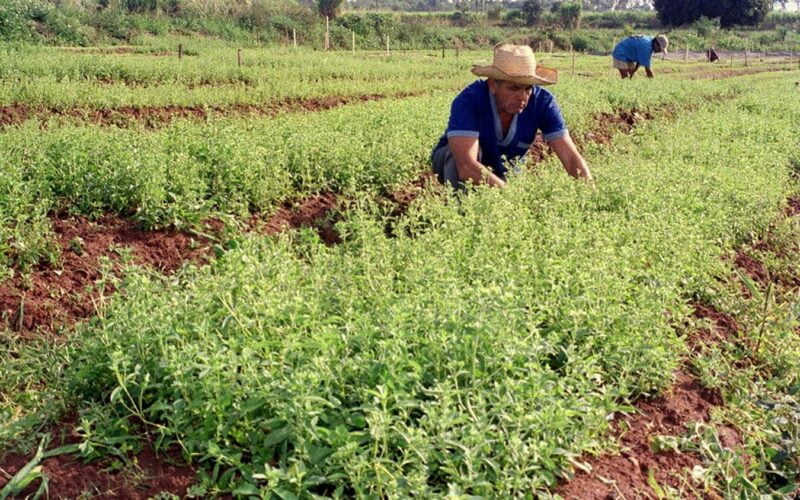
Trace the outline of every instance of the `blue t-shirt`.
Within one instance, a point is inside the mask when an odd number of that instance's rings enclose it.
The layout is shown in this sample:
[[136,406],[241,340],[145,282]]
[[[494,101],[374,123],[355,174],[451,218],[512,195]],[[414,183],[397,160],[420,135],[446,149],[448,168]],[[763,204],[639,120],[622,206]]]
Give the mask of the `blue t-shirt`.
[[506,136],[502,138],[502,128],[494,97],[490,93],[487,80],[477,80],[464,89],[453,101],[447,129],[445,133],[440,139],[435,150],[445,145],[449,137],[478,137],[481,150],[481,163],[491,168],[494,174],[504,178],[508,168],[503,163],[503,157],[508,161],[516,160],[526,154],[534,141],[537,130],[541,130],[545,140],[550,141],[566,136],[567,130],[562,114],[552,93],[535,85],[526,107],[522,112],[515,114]]
[[619,42],[615,47],[612,53],[613,58],[623,62],[636,63],[649,69],[651,65],[651,57],[653,52],[652,45],[652,37],[640,35],[628,37]]

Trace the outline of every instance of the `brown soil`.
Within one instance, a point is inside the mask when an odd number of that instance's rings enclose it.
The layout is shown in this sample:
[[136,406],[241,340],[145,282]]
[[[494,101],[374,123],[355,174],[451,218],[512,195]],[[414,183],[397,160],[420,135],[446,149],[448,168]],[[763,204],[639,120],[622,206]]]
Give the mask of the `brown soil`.
[[29,108],[27,106],[19,104],[13,104],[15,105],[0,106],[0,129],[4,128],[4,127],[21,123],[25,121],[30,114]]
[[787,206],[785,212],[787,216],[791,217],[795,216],[800,215],[800,197],[795,197],[787,199]]
[[343,201],[333,193],[327,192],[304,199],[286,203],[274,214],[263,222],[258,216],[253,217],[250,223],[250,227],[263,234],[272,235],[286,230],[304,227],[314,228],[324,243],[330,246],[340,243],[341,239],[334,226],[340,218],[338,211],[343,208]]
[[51,220],[60,251],[60,266],[41,266],[25,277],[18,273],[12,278],[0,283],[0,316],[9,327],[24,334],[36,331],[54,333],[96,313],[96,305],[102,296],[112,292],[111,284],[95,285],[102,276],[100,257],[108,257],[118,266],[121,261],[121,249],[130,249],[134,263],[169,273],[175,271],[187,260],[203,261],[209,254],[207,241],[174,230],[144,231],[137,229],[133,222],[112,216],[106,216],[94,222],[82,217],[68,218],[55,218]]
[[[130,460],[132,464],[120,470],[107,461],[84,464],[73,455],[61,455],[47,459],[42,462],[43,471],[47,476],[49,483],[49,497],[56,499],[92,498],[111,499],[128,499],[145,500],[163,492],[184,497],[187,493],[187,488],[196,481],[196,473],[194,468],[184,464],[176,453],[169,456],[163,454],[157,455],[149,446]],[[25,465],[33,457],[12,454],[3,458],[0,464],[0,469],[11,477]],[[39,481],[35,481],[18,498],[23,498],[34,493],[39,486]],[[5,484],[8,478],[0,473],[0,490]],[[77,442],[77,438],[74,437],[68,441]]]
[[758,283],[765,284],[769,282],[769,275],[763,264],[740,249],[736,254],[734,261],[735,266],[743,271],[752,279]]
[[80,122],[105,126],[128,127],[140,124],[148,128],[156,128],[164,126],[176,119],[190,119],[201,121],[216,117],[269,117],[284,113],[305,112],[316,112],[354,103],[372,101],[388,98],[405,98],[418,94],[412,93],[402,93],[393,95],[372,94],[356,96],[331,96],[313,99],[290,98],[261,105],[247,104],[235,104],[227,106],[204,107],[200,106],[123,106],[115,108],[96,109],[79,107],[62,109],[52,108],[35,108],[18,104],[0,106],[0,129],[7,126],[17,125],[35,117],[43,123],[52,118],[63,118]]
[[706,304],[695,303],[692,315],[696,318],[709,320],[712,324],[711,329],[702,328],[700,329],[692,329],[689,333],[687,340],[690,347],[695,348],[706,346],[714,345],[724,341],[731,341],[737,337],[739,330],[739,325],[734,318],[730,315],[720,311],[713,307]]
[[614,113],[600,113],[594,116],[595,126],[592,130],[584,135],[584,140],[587,141],[605,145],[610,144],[614,135],[620,132],[625,133],[630,133],[639,122],[653,119],[654,115],[648,111],[640,112],[636,110],[619,110]]
[[[708,422],[712,406],[723,404],[719,392],[707,390],[685,372],[679,372],[671,389],[654,400],[638,402],[638,413],[616,419],[613,425],[621,447],[620,455],[605,455],[589,459],[590,473],[579,471],[573,479],[560,485],[554,492],[567,499],[658,498],[647,482],[651,471],[659,485],[668,485],[680,491],[689,471],[696,465],[702,464],[699,456],[670,450],[654,452],[651,447],[652,438],[657,435],[676,436],[686,432],[686,424],[693,422]],[[733,443],[740,439],[733,429],[725,428],[725,441]]]
[[[610,144],[617,133],[630,133],[637,124],[645,120],[650,120],[654,118],[655,114],[647,111],[641,112],[634,109],[630,110],[621,109],[613,113],[603,112],[592,116],[595,124],[590,131],[585,133],[582,137],[577,136],[572,138],[580,149],[584,143],[591,142],[604,145]],[[553,152],[538,133],[528,153],[534,164],[541,162],[548,158]],[[665,107],[656,113],[671,114],[671,108]]]

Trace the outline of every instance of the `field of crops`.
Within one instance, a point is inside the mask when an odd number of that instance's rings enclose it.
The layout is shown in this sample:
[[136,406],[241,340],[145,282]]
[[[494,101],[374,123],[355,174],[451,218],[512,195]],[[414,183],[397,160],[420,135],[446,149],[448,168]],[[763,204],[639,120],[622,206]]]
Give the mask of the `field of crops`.
[[[196,43],[181,60],[161,46],[120,51],[0,46],[0,498],[36,490],[50,471],[42,453],[54,447],[100,464],[130,472],[147,450],[189,466],[189,494],[272,498],[349,497],[583,497],[569,487],[593,475],[598,486],[658,497],[792,495],[798,483],[800,432],[800,340],[798,184],[800,133],[799,71],[784,61],[751,61],[747,68],[665,61],[655,63],[656,80],[613,78],[606,58],[565,54],[542,54],[542,61],[561,70],[561,82],[552,89],[596,179],[592,184],[571,180],[543,149],[503,190],[478,187],[457,198],[426,181],[428,154],[445,125],[452,96],[473,78],[467,69],[485,53],[333,53],[288,49],[244,53],[241,67],[234,48]],[[633,487],[606,473],[619,449],[631,453],[620,427],[637,425],[623,417],[669,399],[686,380],[702,400],[702,417],[673,416],[673,433],[653,431],[635,457],[644,479]],[[50,483],[51,495],[143,491],[184,495],[188,484],[165,486],[140,474],[117,475],[112,485]],[[139,247],[113,243],[95,256],[88,233],[69,232],[76,226],[100,231],[114,220]],[[159,239],[184,245],[171,265],[138,265],[137,252]],[[273,220],[327,199],[318,214],[283,227]],[[67,312],[37,324],[38,313],[58,302]],[[92,269],[69,271],[76,261]]]

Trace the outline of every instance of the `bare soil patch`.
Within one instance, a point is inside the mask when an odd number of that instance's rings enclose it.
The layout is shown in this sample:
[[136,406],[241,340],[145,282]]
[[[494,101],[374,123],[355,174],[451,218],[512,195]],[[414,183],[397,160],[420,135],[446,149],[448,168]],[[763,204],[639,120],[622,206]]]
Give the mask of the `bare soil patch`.
[[625,133],[630,133],[637,124],[643,121],[652,119],[656,116],[648,111],[640,111],[633,109],[629,110],[619,110],[613,113],[602,112],[594,116],[595,126],[592,130],[584,135],[584,140],[587,141],[605,145],[610,144],[615,134],[620,132]]
[[752,279],[758,283],[765,284],[769,282],[769,275],[763,264],[753,257],[741,250],[739,250],[734,257],[734,262],[735,266],[743,271]]
[[95,221],[80,217],[52,219],[61,261],[59,266],[41,266],[25,277],[19,273],[0,284],[0,318],[12,329],[26,335],[35,331],[53,333],[64,327],[68,327],[96,313],[96,305],[101,297],[112,292],[110,283],[98,284],[103,272],[100,257],[107,257],[118,266],[126,249],[130,251],[134,263],[169,273],[175,271],[187,260],[204,261],[210,254],[207,240],[174,230],[142,231],[131,221],[112,216],[105,216]]
[[[187,488],[196,481],[196,473],[194,468],[184,464],[177,454],[156,454],[148,445],[143,451],[130,459],[132,465],[120,469],[107,461],[102,461],[85,464],[73,455],[61,455],[46,459],[41,463],[44,473],[48,476],[50,498],[89,498],[145,500],[161,493],[169,493],[183,497],[187,494]],[[33,457],[11,454],[3,458],[0,468],[11,477]],[[39,481],[34,481],[19,497],[24,498],[34,493],[39,486]],[[0,490],[7,481],[5,475],[0,474]],[[74,436],[71,442],[79,442]]]
[[[685,372],[677,372],[675,385],[656,399],[637,402],[638,413],[617,418],[613,424],[615,435],[619,436],[621,451],[619,455],[605,455],[589,459],[590,473],[579,471],[573,479],[560,485],[554,492],[568,499],[658,498],[647,481],[651,473],[659,485],[666,485],[681,490],[687,474],[695,465],[701,465],[702,461],[697,455],[669,450],[654,452],[651,447],[651,439],[656,435],[677,436],[686,431],[686,424],[693,422],[707,422],[710,417],[710,408],[722,404],[721,394],[707,389]],[[730,442],[735,442],[737,438],[730,434],[726,439]],[[732,428],[725,434],[736,433]]]
[[790,217],[800,215],[800,196],[796,197],[792,197],[787,200],[787,206],[785,210],[785,214]]
[[30,110],[27,106],[20,104],[14,104],[12,105],[0,106],[0,129],[4,128],[4,127],[18,124],[24,122],[30,114]]
[[728,314],[720,311],[709,305],[700,303],[696,303],[692,305],[694,309],[693,316],[700,319],[708,319],[713,323],[712,332],[712,336],[717,342],[720,341],[730,340],[734,338],[738,335],[740,328],[735,318]]
[[341,238],[333,226],[341,217],[338,211],[343,208],[344,200],[332,192],[327,192],[292,202],[285,203],[277,212],[265,220],[255,215],[251,220],[249,226],[261,234],[272,235],[288,230],[306,227],[315,229],[324,243],[329,246],[341,243]]

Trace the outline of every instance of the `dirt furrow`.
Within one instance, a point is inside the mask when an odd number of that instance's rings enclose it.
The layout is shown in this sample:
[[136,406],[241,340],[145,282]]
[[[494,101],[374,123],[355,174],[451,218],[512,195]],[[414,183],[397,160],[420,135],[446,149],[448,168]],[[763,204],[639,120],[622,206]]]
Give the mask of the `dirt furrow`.
[[88,124],[125,128],[141,125],[147,128],[154,129],[165,126],[177,119],[188,119],[202,121],[213,118],[248,117],[270,117],[285,113],[316,112],[356,103],[381,100],[390,98],[401,99],[423,94],[418,92],[404,92],[395,94],[370,94],[354,96],[331,96],[319,98],[290,98],[262,104],[234,104],[223,106],[182,106],[178,105],[160,106],[124,106],[112,108],[98,108],[79,107],[60,109],[14,104],[0,106],[0,128],[18,125],[32,119],[40,120],[40,126],[46,126],[47,121],[53,119],[61,119]]

